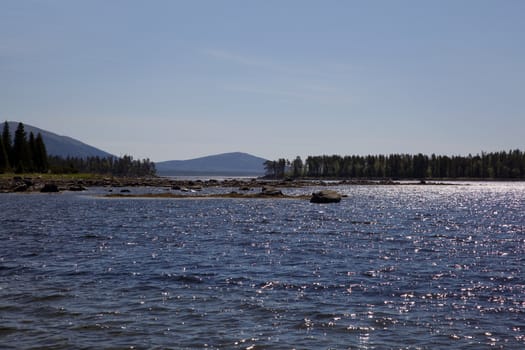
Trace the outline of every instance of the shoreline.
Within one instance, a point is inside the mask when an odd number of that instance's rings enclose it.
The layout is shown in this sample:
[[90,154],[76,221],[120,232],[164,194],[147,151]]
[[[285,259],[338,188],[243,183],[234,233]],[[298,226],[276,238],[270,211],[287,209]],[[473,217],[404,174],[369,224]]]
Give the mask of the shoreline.
[[236,188],[241,191],[245,191],[266,186],[281,188],[328,187],[347,185],[352,186],[374,186],[397,185],[401,186],[412,185],[441,185],[450,186],[457,185],[461,182],[518,182],[523,180],[515,179],[501,180],[479,179],[431,179],[419,180],[413,179],[401,180],[379,179],[283,179],[248,178],[206,179],[179,179],[167,177],[118,177],[90,174],[65,174],[61,175],[49,174],[0,174],[0,193],[22,193],[45,192],[82,191],[90,187],[118,188],[129,187],[147,187],[168,188],[185,192],[207,188],[219,187],[226,188]]
[[[229,178],[220,180],[212,179],[203,180],[199,179],[193,180],[187,179],[181,180],[165,177],[116,177],[88,174],[67,174],[63,175],[45,174],[0,174],[0,193],[15,193],[78,191],[83,191],[90,187],[120,188],[127,187],[148,187],[169,188],[182,191],[199,190],[205,188],[219,187],[228,188],[237,188],[242,191],[268,186],[285,188],[326,187],[349,185],[454,185],[449,183],[423,181],[419,180],[405,181],[354,179],[327,180],[317,179],[286,179],[282,180],[258,178]],[[55,190],[45,191],[46,187]]]

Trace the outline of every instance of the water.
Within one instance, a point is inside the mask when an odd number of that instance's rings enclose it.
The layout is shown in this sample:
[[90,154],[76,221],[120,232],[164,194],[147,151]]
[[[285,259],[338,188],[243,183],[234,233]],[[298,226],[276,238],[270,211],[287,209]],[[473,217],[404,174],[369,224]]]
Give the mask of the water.
[[338,188],[349,196],[339,204],[317,205],[300,200],[170,199],[104,199],[88,194],[0,194],[0,349],[452,349],[525,349],[525,183],[477,184],[455,186],[363,186]]

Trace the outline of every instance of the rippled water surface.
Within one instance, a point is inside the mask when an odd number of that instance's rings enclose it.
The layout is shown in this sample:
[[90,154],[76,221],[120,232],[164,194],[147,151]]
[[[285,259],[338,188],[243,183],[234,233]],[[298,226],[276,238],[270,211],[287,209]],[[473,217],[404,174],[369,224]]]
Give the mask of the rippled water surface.
[[17,349],[319,349],[525,349],[525,183],[470,184],[452,186],[359,186],[338,188],[349,196],[339,204],[317,205],[302,200],[234,199],[105,199],[87,194],[0,194],[0,349]]

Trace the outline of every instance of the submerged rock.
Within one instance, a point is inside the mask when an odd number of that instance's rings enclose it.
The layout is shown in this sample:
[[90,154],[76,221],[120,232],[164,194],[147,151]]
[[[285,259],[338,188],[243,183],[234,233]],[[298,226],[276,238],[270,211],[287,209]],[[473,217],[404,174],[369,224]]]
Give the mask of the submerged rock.
[[337,203],[341,201],[342,195],[335,191],[331,190],[321,190],[323,191],[314,192],[310,200],[311,203]]

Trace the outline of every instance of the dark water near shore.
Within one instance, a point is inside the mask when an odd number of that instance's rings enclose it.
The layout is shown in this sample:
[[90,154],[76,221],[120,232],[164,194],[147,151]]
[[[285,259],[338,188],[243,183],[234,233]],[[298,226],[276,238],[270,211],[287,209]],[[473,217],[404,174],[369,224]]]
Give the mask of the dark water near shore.
[[410,349],[525,349],[525,183],[488,183],[453,186],[364,186],[339,188],[350,196],[337,205],[315,205],[302,200],[168,199],[102,199],[86,194],[32,195],[0,194],[0,348],[7,349]]

